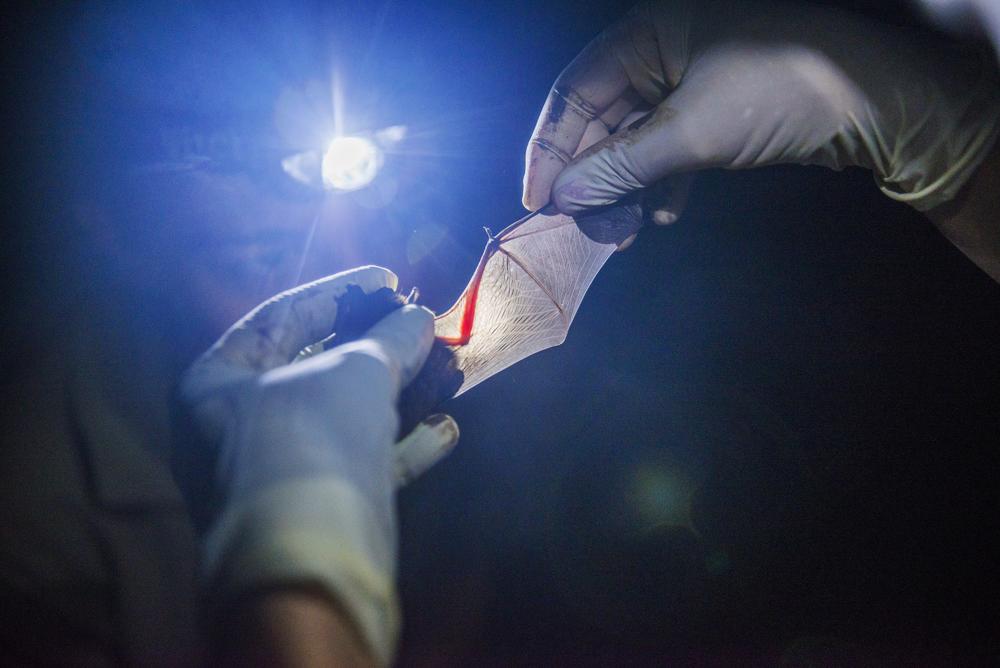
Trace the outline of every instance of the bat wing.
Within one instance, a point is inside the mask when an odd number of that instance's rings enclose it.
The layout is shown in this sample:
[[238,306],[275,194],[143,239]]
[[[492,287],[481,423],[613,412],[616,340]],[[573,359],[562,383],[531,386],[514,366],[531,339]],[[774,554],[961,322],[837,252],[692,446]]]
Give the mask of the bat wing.
[[530,355],[563,342],[583,298],[596,275],[621,241],[639,229],[643,219],[637,205],[618,205],[578,219],[560,214],[533,213],[509,226],[489,241],[472,279],[456,303],[436,320],[435,331],[438,338],[452,346],[465,379],[457,395]]

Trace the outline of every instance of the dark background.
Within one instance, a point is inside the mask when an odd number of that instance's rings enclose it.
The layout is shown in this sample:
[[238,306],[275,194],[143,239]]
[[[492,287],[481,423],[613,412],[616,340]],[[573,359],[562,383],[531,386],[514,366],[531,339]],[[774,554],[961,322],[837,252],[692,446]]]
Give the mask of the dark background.
[[[700,175],[682,221],[668,228],[646,229],[631,249],[612,258],[594,283],[563,346],[532,357],[448,405],[464,431],[457,452],[401,494],[402,535],[403,665],[603,665],[880,662],[937,665],[997,659],[997,452],[1000,439],[1000,288],[947,243],[921,215],[883,197],[865,172],[779,167]],[[308,259],[304,280],[369,261],[390,266],[434,308],[446,307],[464,285],[484,243],[483,224],[496,229],[519,217],[523,149],[550,83],[581,47],[627,8],[627,3],[422,2],[302,9],[302,24],[329,35],[359,129],[406,123],[411,137],[384,172],[398,186],[391,202],[373,208],[361,192],[342,200],[338,252]],[[77,96],[88,109],[118,105],[74,86],[78,55],[66,45],[88,7],[71,4],[20,15],[7,22],[8,155],[4,169],[13,220],[5,226],[4,363],[15,367],[31,313],[62,268],[48,244],[67,239],[66,190],[78,176],[77,145],[101,144],[107,131],[84,124],[65,100]],[[920,22],[902,3],[828,2],[912,27]],[[252,31],[266,10],[248,5],[234,22]],[[226,118],[227,91],[212,112]]]

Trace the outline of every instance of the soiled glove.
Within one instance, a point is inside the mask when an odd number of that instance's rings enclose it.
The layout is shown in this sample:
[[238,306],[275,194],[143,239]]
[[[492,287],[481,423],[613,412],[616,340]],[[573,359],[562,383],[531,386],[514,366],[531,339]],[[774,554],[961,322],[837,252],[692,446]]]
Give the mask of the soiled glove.
[[[543,108],[527,150],[523,200],[528,209],[540,208],[550,200],[566,214],[605,204],[671,175],[710,167],[747,168],[777,163],[819,164],[834,168],[861,166],[871,169],[882,192],[924,211],[953,198],[991,148],[1000,126],[1000,89],[995,63],[981,54],[960,52],[930,35],[913,33],[826,8],[797,4],[724,2],[717,0],[672,0],[642,3],[585,48],[557,80]],[[632,123],[638,112],[651,111],[644,120]],[[658,216],[658,222],[671,222],[676,215]]]
[[396,276],[382,267],[364,267],[288,291],[263,304],[230,329],[187,373],[179,391],[205,437],[221,445],[217,476],[227,495],[223,510],[207,534],[202,571],[211,604],[224,607],[257,589],[286,585],[321,586],[343,606],[380,662],[391,662],[398,629],[398,606],[395,593],[396,521],[393,498],[396,481],[411,478],[450,450],[458,439],[457,425],[447,415],[430,418],[393,449],[399,421],[395,406],[400,391],[419,371],[433,343],[433,314],[413,304],[393,312],[371,328],[363,338],[290,365],[300,350],[330,334],[336,323],[337,299],[353,283],[369,294],[382,287],[396,288]]
[[998,56],[1000,56],[1000,3],[995,0],[918,0],[918,2],[932,19],[945,28],[961,34],[980,32],[989,38]]

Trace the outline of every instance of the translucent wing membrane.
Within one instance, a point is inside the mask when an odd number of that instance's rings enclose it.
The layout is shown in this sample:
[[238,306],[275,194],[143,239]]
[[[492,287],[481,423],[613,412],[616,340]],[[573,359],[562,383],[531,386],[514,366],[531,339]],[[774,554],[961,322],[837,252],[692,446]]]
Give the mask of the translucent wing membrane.
[[473,277],[456,303],[435,321],[436,335],[452,347],[465,378],[458,395],[529,355],[563,342],[583,297],[597,274],[619,243],[642,224],[638,208],[616,207],[578,221],[560,214],[548,215],[536,212],[511,225],[489,241]]

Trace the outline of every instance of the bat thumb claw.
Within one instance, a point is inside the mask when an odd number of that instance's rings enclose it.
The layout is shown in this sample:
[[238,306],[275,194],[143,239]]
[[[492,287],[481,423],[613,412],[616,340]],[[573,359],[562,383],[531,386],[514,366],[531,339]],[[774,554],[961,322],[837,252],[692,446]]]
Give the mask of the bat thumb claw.
[[625,239],[618,245],[616,250],[619,252],[623,251],[629,248],[634,242],[637,237],[637,232],[629,236]]

